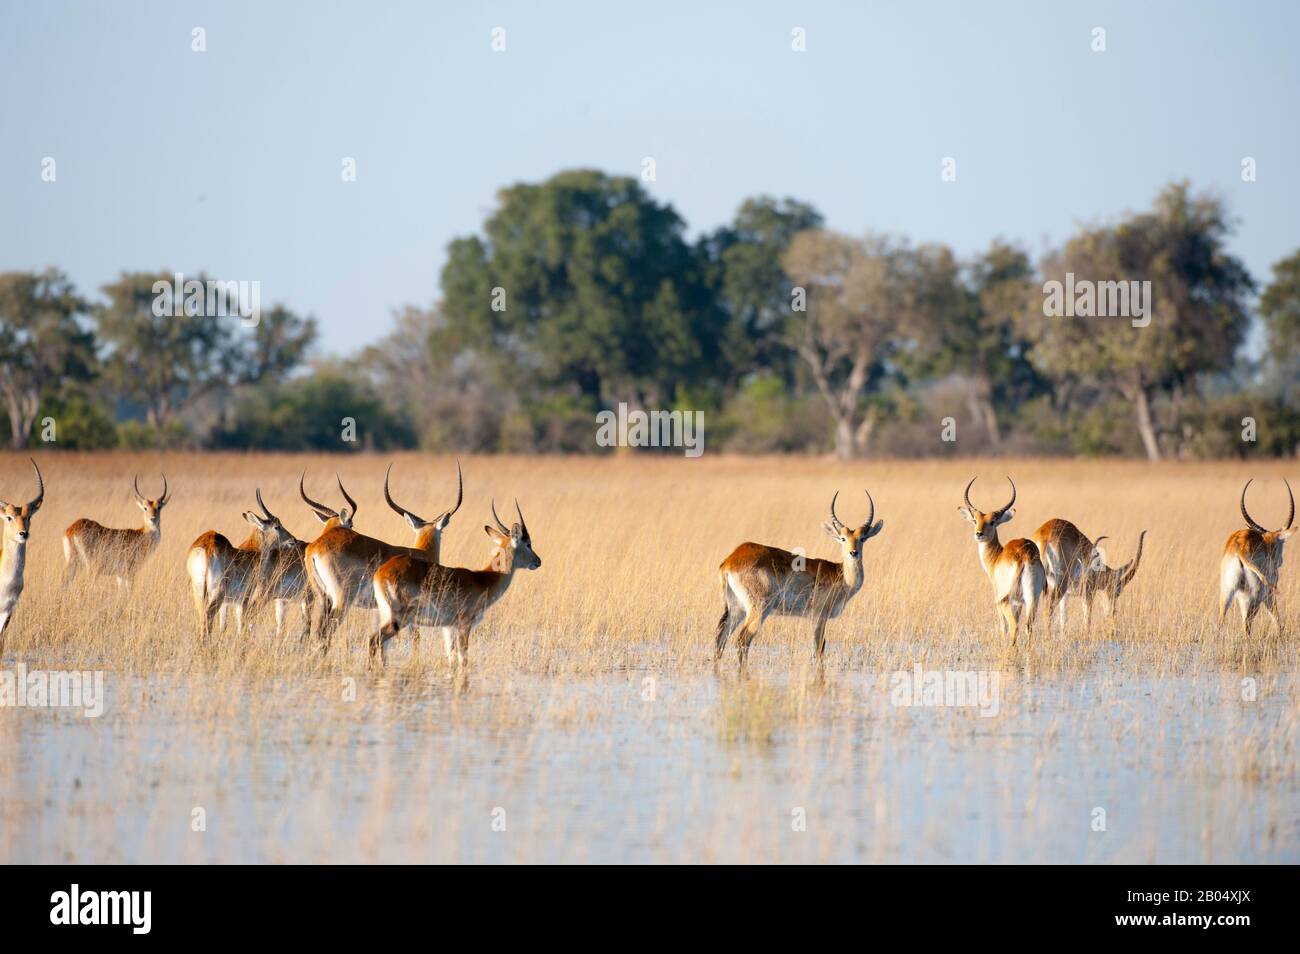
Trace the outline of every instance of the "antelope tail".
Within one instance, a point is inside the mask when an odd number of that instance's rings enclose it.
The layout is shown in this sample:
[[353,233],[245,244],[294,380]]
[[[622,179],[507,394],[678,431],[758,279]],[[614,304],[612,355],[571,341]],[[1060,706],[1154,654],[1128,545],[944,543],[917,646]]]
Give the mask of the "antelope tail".
[[208,570],[206,554],[203,549],[196,547],[190,551],[187,557],[187,574],[190,579],[193,598],[197,610],[201,613],[206,611],[208,600]]

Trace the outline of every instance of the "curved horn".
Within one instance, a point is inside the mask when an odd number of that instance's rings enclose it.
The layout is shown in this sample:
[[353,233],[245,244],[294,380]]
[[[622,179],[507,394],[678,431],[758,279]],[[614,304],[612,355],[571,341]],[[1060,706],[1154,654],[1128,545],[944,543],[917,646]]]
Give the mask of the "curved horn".
[[500,519],[495,509],[494,499],[491,505],[491,507],[493,518],[499,530],[506,535],[510,535],[510,530]]
[[415,516],[395,502],[391,495],[389,488],[389,476],[391,471],[392,463],[390,463],[385,473],[384,488],[384,494],[386,502],[395,512],[404,517],[413,517]]
[[315,511],[318,515],[322,514],[331,517],[337,518],[340,515],[335,511],[321,503],[310,498],[305,492],[304,482],[305,480],[305,470],[300,477],[300,494],[304,502]]
[[830,506],[830,513],[832,524],[837,531],[843,529],[844,525],[837,515],[835,509],[835,505],[838,495],[838,490],[833,496]]
[[457,461],[458,487],[458,493],[455,505],[451,509],[441,512],[434,522],[443,524],[445,526],[446,522],[459,510],[463,501],[463,476],[459,461]]
[[1142,556],[1144,540],[1147,531],[1143,530],[1140,534],[1137,549],[1134,558],[1121,570],[1121,579],[1123,584],[1127,585],[1136,573]]
[[521,531],[521,536],[526,539],[529,538],[528,530],[517,499],[516,497],[515,503],[517,514],[519,518]]
[[870,509],[869,515],[864,526],[865,529],[869,530],[873,524],[875,508],[873,499],[868,491],[864,490],[869,499]]
[[964,493],[964,499],[967,506],[970,510],[974,511],[978,509],[972,503],[969,496],[969,491],[978,477],[973,477],[966,487]]
[[446,514],[449,517],[458,511],[463,501],[463,475],[459,460],[457,460],[458,488],[458,493],[457,500],[453,508]]
[[355,516],[358,508],[356,502],[348,493],[344,487],[339,476],[336,471],[336,480],[340,491],[345,500],[351,508],[352,515]]
[[1288,491],[1289,501],[1289,512],[1286,524],[1282,529],[1290,529],[1294,523],[1295,511],[1295,500],[1289,484],[1284,477],[1284,483]]
[[1246,493],[1248,488],[1253,481],[1253,477],[1246,482],[1242,492],[1240,506],[1241,513],[1249,528],[1261,533],[1267,532],[1263,527],[1253,520],[1249,514],[1246,507]]
[[167,502],[169,494],[168,493],[168,483],[164,472],[162,475],[163,485],[163,493],[160,499],[163,503]]
[[995,515],[999,516],[1007,511],[1014,505],[1017,496],[1016,487],[1010,477],[1007,477],[1012,489],[1012,495],[1010,501],[995,512]]
[[138,500],[144,500],[146,499],[143,494],[139,491],[138,484],[138,475],[135,475],[133,482],[133,487],[135,495]]
[[258,504],[262,510],[264,516],[269,520],[277,519],[269,510],[263,500],[259,486],[255,492],[256,499]]
[[35,472],[35,476],[38,484],[38,496],[28,503],[28,507],[33,508],[38,508],[43,501],[45,493],[45,489],[42,477],[38,467],[34,459],[29,458]]

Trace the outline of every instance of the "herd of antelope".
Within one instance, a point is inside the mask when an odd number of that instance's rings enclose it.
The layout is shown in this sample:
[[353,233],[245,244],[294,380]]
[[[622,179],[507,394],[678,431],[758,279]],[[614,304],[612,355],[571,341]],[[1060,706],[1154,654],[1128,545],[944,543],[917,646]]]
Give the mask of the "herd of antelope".
[[[294,603],[302,609],[304,638],[315,632],[324,649],[349,608],[377,609],[379,626],[369,640],[370,659],[383,664],[384,644],[405,627],[434,626],[442,629],[447,657],[462,668],[466,665],[470,633],[490,607],[506,593],[516,569],[538,569],[541,565],[517,501],[517,522],[507,527],[492,504],[493,525],[484,526],[493,548],[487,567],[477,570],[441,564],[441,536],[463,501],[463,480],[457,464],[458,490],[454,506],[428,521],[398,504],[392,497],[386,472],[383,492],[388,505],[403,518],[415,535],[412,547],[391,544],[352,530],[357,505],[338,478],[338,488],[346,504],[337,511],[307,496],[304,474],[299,483],[300,496],[324,526],[311,542],[296,539],[266,505],[260,487],[254,491],[258,509],[242,513],[253,530],[238,546],[218,531],[206,531],[188,547],[185,564],[204,639],[210,637],[214,624],[224,630],[230,610],[241,634],[254,613],[274,603],[277,637],[282,633],[287,608]],[[78,519],[64,532],[65,582],[70,583],[80,567],[90,576],[112,578],[126,591],[141,565],[161,541],[161,514],[171,497],[164,475],[162,495],[153,499],[141,494],[138,477],[132,487],[145,521],[140,529],[110,529],[91,519]],[[34,460],[38,496],[21,507],[0,501],[5,523],[0,561],[0,653],[9,620],[22,592],[26,545],[32,518],[44,500],[44,482]]]
[[[480,570],[442,564],[441,536],[463,502],[463,476],[458,462],[456,503],[429,521],[396,503],[390,489],[391,464],[384,478],[384,499],[415,534],[410,546],[389,543],[353,530],[357,504],[335,475],[345,505],[335,510],[307,496],[304,473],[299,482],[299,495],[324,526],[311,542],[296,539],[267,507],[259,487],[254,493],[258,508],[242,514],[253,530],[239,546],[215,530],[200,535],[187,550],[186,568],[204,639],[225,626],[231,609],[240,633],[258,610],[274,603],[277,637],[282,633],[287,607],[297,603],[303,616],[302,639],[314,635],[324,648],[350,608],[378,611],[378,625],[368,642],[370,662],[383,666],[385,643],[406,627],[417,641],[420,625],[441,628],[448,660],[465,668],[471,631],[509,588],[515,570],[541,567],[517,500],[515,523],[507,527],[491,504],[493,524],[483,527],[493,545],[487,566]],[[1040,604],[1065,627],[1069,598],[1081,601],[1086,626],[1098,595],[1111,615],[1140,565],[1146,531],[1140,533],[1134,558],[1119,568],[1108,567],[1098,544],[1066,519],[1049,519],[1029,539],[999,540],[998,528],[1015,517],[1016,484],[1006,505],[986,513],[970,501],[974,478],[966,485],[959,513],[973,526],[980,562],[993,588],[1002,634],[1015,647],[1022,625],[1029,638]],[[755,543],[740,544],[719,568],[725,606],[716,633],[715,658],[720,660],[731,634],[736,633],[741,666],[764,620],[773,613],[813,620],[813,650],[818,662],[824,655],[826,622],[838,617],[863,585],[862,548],[884,528],[868,491],[869,515],[859,527],[846,526],[837,515],[835,494],[824,529],[841,546],[842,562],[806,558],[802,554]],[[1259,610],[1267,609],[1279,634],[1283,629],[1275,600],[1284,544],[1294,532],[1295,502],[1289,483],[1284,481],[1291,506],[1285,527],[1266,531],[1246,510],[1247,480],[1239,505],[1246,527],[1228,536],[1220,563],[1219,622],[1235,602],[1248,637]],[[66,583],[81,569],[92,576],[113,578],[124,591],[161,538],[161,514],[171,497],[164,474],[160,497],[147,498],[133,482],[134,497],[144,516],[143,528],[114,530],[85,517],[70,524],[63,536]],[[31,520],[43,503],[46,487],[33,459],[38,494],[23,506],[0,501],[4,523],[0,560],[0,645],[22,591]]]

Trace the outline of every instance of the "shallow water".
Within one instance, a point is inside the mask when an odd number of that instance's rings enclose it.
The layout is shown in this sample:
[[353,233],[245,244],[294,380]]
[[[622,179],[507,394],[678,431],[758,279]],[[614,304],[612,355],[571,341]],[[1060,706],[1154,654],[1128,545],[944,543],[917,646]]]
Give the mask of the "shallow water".
[[1103,651],[1090,666],[1073,672],[997,672],[997,706],[900,707],[891,674],[829,668],[823,680],[759,659],[744,680],[732,668],[674,671],[628,670],[591,676],[514,674],[497,667],[459,683],[442,667],[394,665],[382,676],[344,677],[247,681],[105,673],[109,699],[101,718],[36,708],[0,710],[6,756],[0,769],[0,858],[7,862],[262,862],[363,861],[1300,862],[1300,781],[1296,775],[1296,681],[1287,674],[1256,677],[1255,700],[1244,699],[1241,673],[1174,677],[1121,668]]

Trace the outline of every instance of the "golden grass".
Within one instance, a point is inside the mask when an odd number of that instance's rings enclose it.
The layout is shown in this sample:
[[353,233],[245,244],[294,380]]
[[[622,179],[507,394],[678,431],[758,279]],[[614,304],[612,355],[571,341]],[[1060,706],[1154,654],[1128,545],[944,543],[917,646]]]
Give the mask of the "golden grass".
[[[0,860],[347,861],[404,860],[1296,860],[1297,703],[1294,638],[1275,638],[1265,618],[1251,640],[1216,621],[1217,567],[1224,539],[1241,525],[1236,499],[1252,475],[1252,515],[1269,525],[1284,517],[1283,464],[1012,461],[844,462],[804,459],[463,457],[467,498],[443,539],[445,562],[481,567],[488,555],[489,500],[521,502],[543,568],[522,572],[471,638],[469,682],[453,680],[438,634],[393,640],[384,673],[367,673],[364,645],[374,614],[356,611],[325,659],[298,642],[296,609],[278,642],[269,611],[248,635],[228,629],[203,646],[183,569],[188,544],[208,528],[242,540],[255,485],[290,529],[307,540],[319,526],[295,491],[304,468],[312,496],[336,505],[335,468],[359,502],[356,529],[401,543],[410,533],[381,497],[386,456],[39,453],[48,496],[34,523],[25,589],[0,666],[108,670],[110,714],[96,723],[49,712],[0,713],[0,734],[16,755],[0,767]],[[1004,643],[968,525],[956,514],[966,480],[980,473],[972,498],[987,509],[1003,502],[1009,472],[1021,493],[1004,541],[1063,515],[1092,535],[1107,534],[1111,565],[1129,559],[1141,529],[1149,530],[1142,569],[1122,599],[1119,619],[1045,632],[1014,653]],[[828,624],[825,677],[815,675],[807,621],[770,619],[754,644],[748,681],[736,678],[734,644],[715,676],[712,639],[722,605],[716,567],[734,546],[749,539],[836,560],[838,548],[819,529],[834,490],[845,521],[864,519],[867,487],[886,528],[864,548],[865,585],[841,618]],[[154,488],[163,469],[173,487],[160,545],[125,598],[106,580],[61,589],[63,528],[87,515],[110,526],[138,526],[130,477]],[[1003,672],[1001,717],[890,708],[886,678],[918,664],[926,668]],[[453,458],[396,454],[393,496],[426,517],[453,501]],[[0,498],[25,501],[33,491],[26,456],[0,455]],[[1103,801],[1111,815],[1111,840],[1070,840]],[[1300,576],[1284,566],[1279,599],[1288,620],[1300,605]],[[189,813],[201,804],[211,819],[207,837],[190,834]],[[506,808],[510,836],[496,838],[490,818]],[[1240,680],[1254,679],[1260,704],[1241,702]],[[806,811],[808,828],[791,841],[792,809]]]
[[[828,666],[855,669],[962,660],[968,669],[991,665],[1005,657],[990,594],[967,526],[956,513],[966,478],[979,472],[973,498],[987,508],[1005,500],[1004,471],[1014,474],[1020,490],[1016,517],[1002,538],[1029,534],[1047,517],[1066,516],[1092,535],[1107,534],[1112,565],[1129,559],[1141,528],[1150,530],[1142,570],[1123,598],[1117,625],[1103,618],[1087,634],[1077,625],[1066,639],[1040,631],[1018,661],[1029,666],[1087,665],[1102,646],[1137,653],[1145,663],[1179,672],[1200,649],[1225,662],[1282,660],[1285,644],[1266,638],[1267,625],[1247,644],[1236,625],[1221,632],[1216,619],[1217,567],[1223,540],[1242,524],[1235,504],[1246,475],[1257,476],[1252,499],[1257,519],[1276,523],[1284,506],[1278,479],[1290,472],[1277,464],[1002,461],[844,463],[801,459],[548,459],[465,458],[466,501],[444,537],[444,561],[480,567],[487,559],[488,503],[520,497],[543,568],[517,575],[511,590],[474,634],[470,653],[475,666],[503,666],[526,672],[601,672],[627,667],[697,667],[707,664],[721,603],[716,567],[737,543],[750,539],[837,560],[838,548],[820,530],[832,492],[839,490],[845,520],[865,517],[864,486],[871,489],[886,527],[864,550],[865,585],[843,616],[828,626]],[[296,495],[297,474],[306,468],[310,494],[337,504],[332,474],[337,468],[360,505],[355,528],[387,540],[409,542],[408,528],[382,501],[382,475],[390,457],[303,457],[284,455],[46,454],[43,463],[49,492],[29,545],[27,587],[9,635],[8,650],[27,658],[152,671],[206,669],[226,673],[298,673],[304,658],[295,640],[272,640],[269,613],[253,638],[223,637],[201,648],[183,567],[189,542],[209,528],[242,540],[248,529],[239,516],[260,484],[271,508],[304,540],[320,527]],[[72,591],[61,590],[61,530],[85,515],[112,526],[139,525],[130,486],[134,472],[151,486],[167,471],[175,497],[164,513],[162,546],[141,572],[130,598],[122,598],[109,583],[78,579]],[[452,459],[400,454],[394,468],[394,496],[426,516],[452,501],[454,466]],[[785,666],[799,664],[811,648],[807,622],[773,619],[757,639],[755,656]],[[0,487],[11,500],[31,494],[30,470],[22,457],[0,457]],[[1283,608],[1300,605],[1300,578],[1284,569],[1280,594]],[[440,639],[424,639],[416,665],[441,665]],[[373,619],[356,611],[349,642],[357,650]],[[337,645],[330,662],[342,672],[359,662]]]

